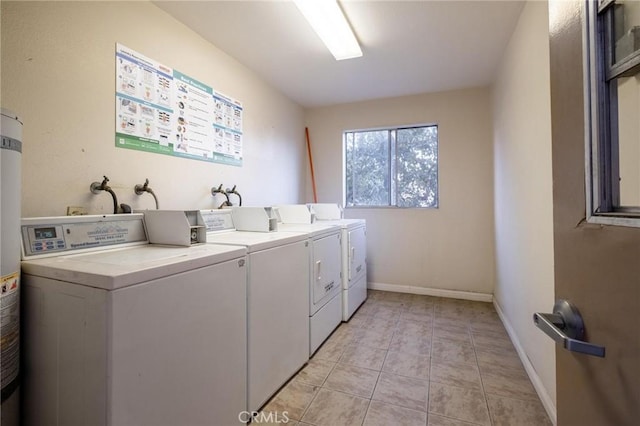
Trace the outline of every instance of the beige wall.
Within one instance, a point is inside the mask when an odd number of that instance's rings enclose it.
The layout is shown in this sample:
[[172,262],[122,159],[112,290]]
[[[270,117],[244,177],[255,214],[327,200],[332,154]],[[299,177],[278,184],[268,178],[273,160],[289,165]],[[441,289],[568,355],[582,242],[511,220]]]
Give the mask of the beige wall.
[[548,412],[555,419],[555,354],[553,341],[534,326],[531,315],[535,312],[550,312],[554,304],[553,233],[553,215],[548,27],[547,2],[527,2],[502,60],[493,90],[494,136],[496,259],[496,285],[494,297],[503,315],[503,319]]
[[[346,130],[415,124],[439,124],[439,209],[348,209],[344,216],[366,218],[368,228],[368,279],[370,283],[389,284],[407,291],[429,288],[492,294],[494,281],[493,209],[492,172],[492,130],[489,89],[470,89],[450,92],[410,96],[334,106],[307,110],[306,117],[313,148],[313,157],[319,202],[343,202],[343,177],[342,132]],[[308,184],[307,199],[312,200],[312,189]]]
[[[222,183],[226,188],[236,184],[247,205],[256,205],[301,202],[304,197],[305,156],[303,110],[259,79],[255,74],[150,3],[145,2],[2,2],[1,102],[3,107],[13,110],[24,120],[22,216],[63,215],[69,205],[86,206],[91,213],[108,213],[113,209],[109,194],[91,195],[89,185],[107,175],[121,202],[130,204],[135,208],[151,208],[154,200],[148,195],[136,196],[132,187],[148,178],[160,201],[161,207],[181,209],[210,208],[215,205],[209,189]],[[114,147],[115,97],[115,46],[117,42],[184,73],[242,102],[244,107],[244,164],[241,168],[118,148]]]

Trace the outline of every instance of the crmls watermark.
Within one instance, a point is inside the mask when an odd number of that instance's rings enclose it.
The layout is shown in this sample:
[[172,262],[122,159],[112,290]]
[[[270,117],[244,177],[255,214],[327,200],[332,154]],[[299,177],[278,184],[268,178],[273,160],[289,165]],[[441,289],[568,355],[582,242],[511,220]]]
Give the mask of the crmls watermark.
[[284,424],[289,423],[290,419],[288,415],[288,411],[278,412],[279,411],[271,412],[241,411],[238,416],[238,420],[242,423],[247,423],[250,421],[256,424],[280,424],[280,423]]

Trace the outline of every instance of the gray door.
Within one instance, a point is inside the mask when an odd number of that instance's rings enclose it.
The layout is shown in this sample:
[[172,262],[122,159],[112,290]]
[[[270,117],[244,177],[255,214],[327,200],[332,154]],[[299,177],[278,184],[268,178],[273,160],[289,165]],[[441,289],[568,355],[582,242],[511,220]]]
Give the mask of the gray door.
[[605,359],[566,351],[558,345],[556,351],[557,397],[558,425],[637,425],[640,420],[640,228],[595,225],[584,222],[585,212],[585,163],[582,40],[584,2],[578,1],[555,0],[550,2],[549,15],[551,82],[555,270],[555,287],[556,299],[568,299],[581,311],[586,331],[585,340],[607,347]]

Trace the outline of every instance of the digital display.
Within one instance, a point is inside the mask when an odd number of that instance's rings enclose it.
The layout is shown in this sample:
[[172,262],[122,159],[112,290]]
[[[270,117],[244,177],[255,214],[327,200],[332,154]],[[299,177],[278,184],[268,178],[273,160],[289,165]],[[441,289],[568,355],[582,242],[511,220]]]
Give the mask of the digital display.
[[56,238],[57,236],[56,232],[55,227],[49,227],[45,228],[34,228],[34,232],[36,240],[37,239],[47,239]]

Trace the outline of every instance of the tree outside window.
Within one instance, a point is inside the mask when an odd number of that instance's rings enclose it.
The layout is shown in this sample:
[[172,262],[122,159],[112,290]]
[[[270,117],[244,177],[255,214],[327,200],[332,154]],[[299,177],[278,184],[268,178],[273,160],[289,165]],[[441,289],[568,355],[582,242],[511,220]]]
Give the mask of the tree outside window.
[[350,131],[344,133],[345,156],[346,207],[391,207],[414,208],[438,208],[438,126],[430,125],[376,130]]

